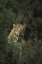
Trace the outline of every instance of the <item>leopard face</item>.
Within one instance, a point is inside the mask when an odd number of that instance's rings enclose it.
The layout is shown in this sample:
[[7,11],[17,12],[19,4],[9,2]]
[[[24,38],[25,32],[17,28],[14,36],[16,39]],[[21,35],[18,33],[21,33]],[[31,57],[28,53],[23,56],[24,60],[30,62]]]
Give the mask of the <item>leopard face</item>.
[[14,37],[14,39],[15,37],[14,42],[18,42],[17,41],[20,37],[18,36],[23,34],[25,30],[26,24],[22,25],[23,24],[13,24],[13,28],[10,33],[8,37],[8,42],[10,43],[11,38]]

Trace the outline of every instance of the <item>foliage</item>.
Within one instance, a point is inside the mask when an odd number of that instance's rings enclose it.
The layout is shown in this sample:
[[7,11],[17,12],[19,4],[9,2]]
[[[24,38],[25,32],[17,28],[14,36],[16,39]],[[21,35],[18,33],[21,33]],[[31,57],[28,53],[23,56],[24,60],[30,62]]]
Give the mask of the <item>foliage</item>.
[[[42,64],[42,0],[0,0],[0,64]],[[13,27],[13,24],[23,24],[24,26],[24,22],[26,24],[25,33],[24,31],[24,36],[22,36],[22,39],[20,41],[15,43],[14,40],[16,39],[12,38],[10,43],[8,43],[8,39],[7,39],[9,34]]]

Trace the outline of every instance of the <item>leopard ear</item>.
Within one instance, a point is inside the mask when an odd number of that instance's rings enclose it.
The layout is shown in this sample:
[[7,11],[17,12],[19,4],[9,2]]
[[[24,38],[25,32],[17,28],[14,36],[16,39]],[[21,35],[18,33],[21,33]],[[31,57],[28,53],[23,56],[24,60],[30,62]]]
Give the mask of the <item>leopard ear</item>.
[[17,25],[13,24],[13,28],[14,27]]

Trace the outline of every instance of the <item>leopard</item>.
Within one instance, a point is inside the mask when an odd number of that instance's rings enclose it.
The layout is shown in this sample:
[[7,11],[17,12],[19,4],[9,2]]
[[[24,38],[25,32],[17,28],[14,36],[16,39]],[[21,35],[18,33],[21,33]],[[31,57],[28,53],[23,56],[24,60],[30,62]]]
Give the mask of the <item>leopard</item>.
[[8,43],[10,43],[11,39],[15,42],[18,42],[20,38],[21,41],[21,36],[23,36],[25,31],[26,25],[26,24],[21,25],[23,24],[13,24],[13,28],[8,36]]

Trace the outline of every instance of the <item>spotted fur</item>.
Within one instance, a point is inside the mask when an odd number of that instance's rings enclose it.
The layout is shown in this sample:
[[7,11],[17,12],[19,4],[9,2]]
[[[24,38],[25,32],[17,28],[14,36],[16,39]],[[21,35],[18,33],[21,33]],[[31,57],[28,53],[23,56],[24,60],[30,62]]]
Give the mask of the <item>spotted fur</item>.
[[[11,39],[14,40],[14,42],[17,42],[20,37],[19,36],[19,35],[23,35],[23,34],[25,30],[26,24],[22,25],[23,24],[13,24],[13,28],[10,33],[8,37],[8,42],[9,44]],[[13,36],[13,39],[12,38]]]

